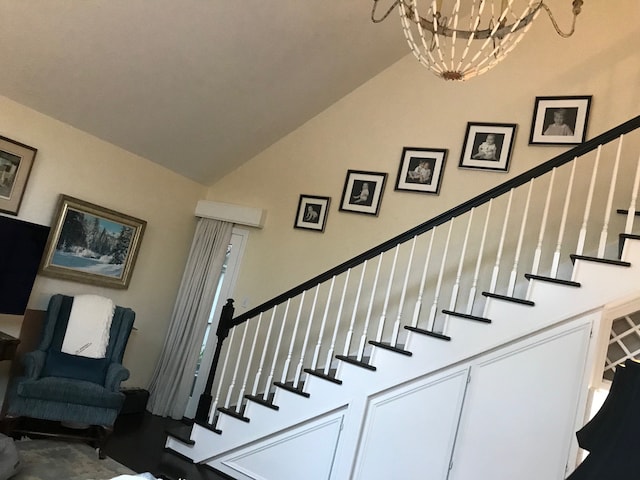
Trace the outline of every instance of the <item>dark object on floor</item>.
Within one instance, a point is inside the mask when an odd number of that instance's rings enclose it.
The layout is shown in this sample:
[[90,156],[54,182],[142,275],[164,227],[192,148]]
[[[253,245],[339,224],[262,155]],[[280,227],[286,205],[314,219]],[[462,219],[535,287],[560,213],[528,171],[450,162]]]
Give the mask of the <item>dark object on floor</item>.
[[120,415],[139,413],[144,413],[149,397],[149,391],[139,388],[124,388],[120,390],[125,396],[124,403],[120,412]]
[[638,477],[640,466],[637,459],[637,453],[640,447],[640,438],[637,433],[640,428],[640,372],[640,364],[632,360],[627,360],[624,366],[618,365],[609,395],[596,415],[576,434],[580,446],[591,453],[566,480],[627,480]]

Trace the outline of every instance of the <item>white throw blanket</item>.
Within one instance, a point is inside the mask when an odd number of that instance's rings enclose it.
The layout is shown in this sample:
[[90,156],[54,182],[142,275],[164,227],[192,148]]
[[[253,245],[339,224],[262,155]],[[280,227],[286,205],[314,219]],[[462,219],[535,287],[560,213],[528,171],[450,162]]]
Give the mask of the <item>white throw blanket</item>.
[[109,333],[115,306],[112,300],[98,295],[79,295],[74,297],[67,328],[61,350],[65,353],[94,358],[104,358],[109,339]]

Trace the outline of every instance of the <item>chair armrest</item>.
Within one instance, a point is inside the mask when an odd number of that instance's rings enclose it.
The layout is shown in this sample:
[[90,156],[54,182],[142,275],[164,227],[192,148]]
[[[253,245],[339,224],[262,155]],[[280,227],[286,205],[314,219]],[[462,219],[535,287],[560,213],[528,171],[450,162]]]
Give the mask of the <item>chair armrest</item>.
[[46,354],[44,351],[38,350],[33,351],[25,353],[22,357],[22,362],[25,371],[24,374],[26,378],[36,379],[40,377],[45,362]]
[[105,380],[105,388],[112,391],[119,392],[121,382],[126,380],[129,378],[130,374],[129,370],[119,363],[111,363],[108,368]]

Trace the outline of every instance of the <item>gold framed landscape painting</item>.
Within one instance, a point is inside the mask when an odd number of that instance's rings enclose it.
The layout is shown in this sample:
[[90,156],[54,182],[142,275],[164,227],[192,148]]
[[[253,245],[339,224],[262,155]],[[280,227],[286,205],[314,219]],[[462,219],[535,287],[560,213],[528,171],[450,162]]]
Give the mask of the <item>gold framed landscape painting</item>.
[[37,150],[34,148],[12,140],[8,138],[0,136],[0,211],[8,214],[17,215],[26,187],[29,176]]
[[78,199],[65,195],[61,195],[48,240],[40,271],[44,275],[114,288],[128,288],[146,225],[146,221]]

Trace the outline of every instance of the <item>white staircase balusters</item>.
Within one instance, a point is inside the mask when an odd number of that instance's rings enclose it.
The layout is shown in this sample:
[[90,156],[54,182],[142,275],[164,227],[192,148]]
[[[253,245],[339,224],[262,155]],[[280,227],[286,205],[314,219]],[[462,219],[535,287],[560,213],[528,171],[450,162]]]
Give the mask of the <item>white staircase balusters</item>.
[[383,309],[379,321],[378,328],[375,339],[377,342],[381,342],[384,330],[384,326],[386,318],[388,306],[392,288],[395,271],[400,245],[401,244],[396,245],[393,261],[391,269],[389,276],[384,302]]
[[575,253],[578,255],[583,255],[587,232],[587,228],[594,194],[596,181],[599,168],[600,156],[601,158],[602,145],[598,145],[597,151],[588,191],[582,223],[579,235],[577,247]]
[[493,198],[489,200],[482,233],[477,259],[473,277],[472,284],[470,289],[465,313],[468,315],[472,314],[475,302],[479,277],[487,235],[493,202]]
[[323,315],[317,341],[315,348],[310,369],[316,371],[320,352],[322,345],[322,341],[326,324],[331,303],[332,296],[335,283],[335,274],[331,279],[329,290],[326,301]]
[[[229,409],[233,391],[234,390],[238,372],[242,357],[242,353],[244,349],[247,331],[249,330],[247,326],[249,322],[245,322],[242,326],[243,331],[241,340],[240,345],[237,356],[235,360],[235,364],[234,371],[232,377],[231,382],[228,388],[226,399],[224,404],[224,408]],[[242,328],[239,326],[235,328]]]
[[[241,414],[241,408],[243,401],[247,383],[251,367],[256,346],[261,323],[263,314],[261,313],[258,318],[256,325],[252,343],[249,356],[246,367],[242,385],[237,398],[238,398],[236,405],[236,412]],[[247,325],[247,331],[249,322],[245,322]]]
[[304,305],[304,301],[306,293],[306,291],[303,291],[300,300],[292,334],[288,350],[287,351],[287,356],[283,368],[281,378],[281,383],[286,383],[287,381],[288,372],[291,361],[297,333],[299,326],[302,310]]
[[423,298],[426,281],[430,260],[433,244],[435,234],[437,227],[434,227],[430,233],[431,233],[427,251],[425,259],[423,266],[423,270],[419,287],[418,294],[415,305],[412,319],[411,326],[415,328],[418,324],[420,312],[422,307]]
[[600,258],[604,258],[605,251],[608,233],[608,229],[613,201],[615,191],[622,148],[624,135],[620,135],[618,142],[617,152],[612,174],[607,202],[605,210],[605,216],[599,243],[597,257]]
[[223,384],[230,355],[234,345],[234,336],[236,329],[232,327],[227,346],[227,348],[222,366],[218,377],[219,379],[215,397],[212,403],[212,405],[209,411],[209,418],[208,416],[209,423],[213,423],[215,419],[216,415],[217,407],[218,407]]
[[535,179],[533,179],[529,182],[529,186],[524,209],[522,216],[521,225],[514,258],[514,262],[509,281],[507,291],[507,296],[514,296],[515,287],[517,278],[518,266],[521,253],[525,230],[528,218],[530,202]]
[[266,382],[265,389],[263,393],[263,400],[268,401],[269,394],[271,387],[272,382],[275,374],[275,370],[278,357],[288,314],[288,312],[290,305],[291,299],[288,299],[286,303],[285,309],[282,320],[275,349],[273,355],[270,371]]
[[452,230],[454,224],[455,218],[452,218],[449,222],[449,227],[444,248],[441,259],[441,264],[434,294],[434,299],[430,311],[427,325],[429,331],[435,331],[436,326],[435,326],[439,297],[442,285],[442,282],[445,268],[450,241]]
[[324,374],[329,376],[332,361],[335,349],[335,346],[340,324],[345,299],[348,287],[349,280],[351,269],[349,268],[346,273],[344,283],[342,294],[340,300],[333,331],[330,347],[328,351],[324,368]]
[[363,283],[365,277],[367,264],[369,261],[365,260],[362,265],[361,274],[353,306],[351,318],[348,329],[344,344],[343,351],[343,356],[348,356],[350,351],[351,344],[351,340],[353,335],[353,331],[358,310]]
[[311,309],[309,315],[307,323],[307,327],[304,338],[300,356],[299,361],[295,373],[293,383],[293,388],[298,388],[299,381],[301,376],[305,354],[307,350],[307,347],[316,307],[320,288],[320,284],[316,285],[314,297]]
[[398,337],[406,295],[414,254],[417,236],[414,236],[412,242],[409,257],[406,268],[405,276],[398,306],[397,316],[393,326],[392,335],[390,344],[395,347],[397,345]]
[[639,156],[637,165],[631,198],[630,204],[628,210],[624,233],[627,234],[631,234],[635,217],[638,191],[640,184],[640,156]]
[[[543,244],[545,236],[548,219],[548,215],[550,207],[552,194],[555,181],[556,167],[551,170],[549,185],[548,186],[543,212],[540,223],[539,232],[536,247],[534,253],[532,265],[530,272],[533,275],[538,275],[542,251]],[[530,299],[531,294],[532,282],[529,283],[526,295],[526,299]]]
[[509,192],[506,210],[504,215],[504,219],[500,238],[496,256],[496,260],[493,269],[490,285],[488,292],[493,294],[496,290],[497,282],[500,269],[500,264],[504,246],[512,202],[514,188],[509,191]]
[[267,348],[270,343],[271,336],[273,324],[277,309],[277,305],[273,307],[266,335],[263,339],[263,347],[260,359],[259,364],[255,377],[251,393],[252,397],[257,395],[264,364],[266,358]]
[[571,199],[574,182],[577,159],[576,157],[572,162],[570,177],[568,182],[562,214],[560,224],[556,245],[556,248],[553,257],[550,275],[551,278],[557,278],[560,261],[562,245],[563,243],[565,230],[568,217],[568,212]]
[[378,263],[375,274],[365,320],[365,322],[359,344],[357,354],[357,360],[362,361],[366,344],[368,333],[369,326],[373,308],[378,281],[384,253],[383,251],[378,257]]
[[[462,273],[470,233],[475,209],[475,207],[470,210],[462,248],[460,254],[460,258],[454,284],[452,290],[449,307],[449,311],[456,311],[456,307],[457,303]],[[449,315],[445,315],[443,331],[446,331],[448,325]]]

